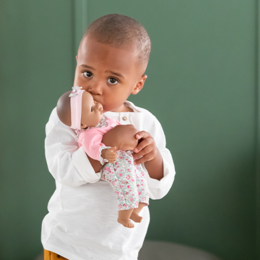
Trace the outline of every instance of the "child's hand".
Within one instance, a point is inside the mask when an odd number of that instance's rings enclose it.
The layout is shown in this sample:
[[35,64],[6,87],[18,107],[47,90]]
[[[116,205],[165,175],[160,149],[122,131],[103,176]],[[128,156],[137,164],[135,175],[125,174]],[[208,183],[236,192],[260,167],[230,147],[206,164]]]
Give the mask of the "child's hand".
[[104,159],[107,159],[109,163],[114,163],[115,159],[116,161],[117,155],[117,147],[110,147],[112,148],[104,149],[103,149],[101,153],[101,157]]
[[148,132],[144,131],[139,131],[135,136],[135,138],[139,140],[139,142],[134,151],[133,157],[135,161],[135,164],[139,164],[147,162],[152,160],[157,156],[158,152],[155,142],[153,138]]

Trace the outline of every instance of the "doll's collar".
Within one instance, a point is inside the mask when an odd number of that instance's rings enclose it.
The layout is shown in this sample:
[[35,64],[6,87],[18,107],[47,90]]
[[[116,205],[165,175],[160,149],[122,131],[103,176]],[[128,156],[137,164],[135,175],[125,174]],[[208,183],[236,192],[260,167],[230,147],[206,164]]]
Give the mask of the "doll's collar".
[[96,126],[92,127],[88,127],[87,129],[98,128],[103,127],[107,127],[108,125],[107,118],[104,114],[101,120]]

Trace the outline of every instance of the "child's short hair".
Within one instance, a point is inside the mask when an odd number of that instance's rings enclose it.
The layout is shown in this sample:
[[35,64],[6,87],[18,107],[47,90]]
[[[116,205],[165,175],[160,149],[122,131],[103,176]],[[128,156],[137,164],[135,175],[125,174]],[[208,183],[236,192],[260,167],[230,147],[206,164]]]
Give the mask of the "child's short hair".
[[138,61],[141,63],[148,63],[150,53],[151,49],[151,43],[150,38],[147,32],[143,26],[138,22],[132,18],[124,15],[114,14],[109,14],[99,18],[92,23],[87,29],[83,37],[90,35],[94,37],[98,42],[104,43],[114,47],[120,47],[127,44],[135,44],[139,53]]

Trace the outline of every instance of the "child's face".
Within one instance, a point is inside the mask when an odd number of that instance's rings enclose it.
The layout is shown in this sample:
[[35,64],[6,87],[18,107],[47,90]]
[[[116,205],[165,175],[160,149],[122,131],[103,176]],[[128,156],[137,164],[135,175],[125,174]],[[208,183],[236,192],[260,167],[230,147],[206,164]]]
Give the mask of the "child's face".
[[100,102],[103,106],[104,111],[112,111],[116,112],[125,111],[125,106],[123,104],[130,94],[137,94],[142,88],[147,76],[143,75],[146,66],[137,64],[137,56],[138,54],[134,46],[127,46],[120,48],[115,48],[105,44],[97,42],[97,41],[89,36],[88,36],[83,39],[78,52],[77,61],[77,65],[75,73],[74,86],[79,86],[90,93],[93,97],[95,101]]
[[81,127],[82,129],[88,127],[94,127],[99,123],[103,116],[103,109],[102,105],[98,102],[94,101],[93,98],[89,92],[84,91],[82,97],[82,104],[81,123]]

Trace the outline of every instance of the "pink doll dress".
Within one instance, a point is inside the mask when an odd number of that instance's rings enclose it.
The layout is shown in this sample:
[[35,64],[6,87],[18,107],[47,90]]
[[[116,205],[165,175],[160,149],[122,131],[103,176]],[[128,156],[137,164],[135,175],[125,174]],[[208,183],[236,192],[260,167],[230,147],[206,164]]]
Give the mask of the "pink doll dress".
[[[138,204],[141,203],[149,204],[149,196],[147,183],[144,177],[144,173],[140,165],[134,165],[132,151],[117,150],[117,158],[115,162],[106,164],[101,171],[101,179],[109,182],[117,195],[118,201],[118,210],[128,210],[134,208],[138,208]],[[121,124],[118,121],[104,116],[100,123],[95,127],[90,128],[80,133],[78,140],[79,147],[83,146],[84,151],[92,158],[99,161],[103,164],[104,160],[101,156],[101,150],[111,147],[107,147],[101,142],[104,134],[116,126]]]

